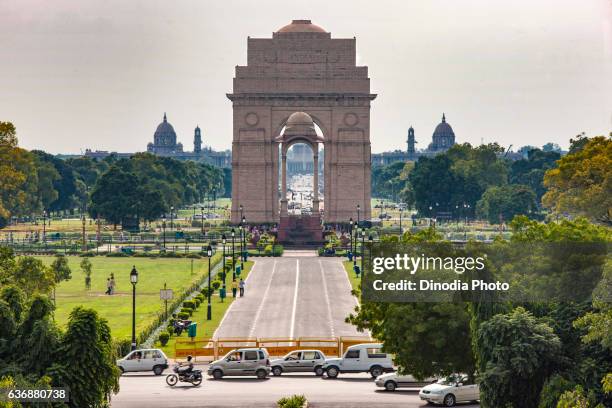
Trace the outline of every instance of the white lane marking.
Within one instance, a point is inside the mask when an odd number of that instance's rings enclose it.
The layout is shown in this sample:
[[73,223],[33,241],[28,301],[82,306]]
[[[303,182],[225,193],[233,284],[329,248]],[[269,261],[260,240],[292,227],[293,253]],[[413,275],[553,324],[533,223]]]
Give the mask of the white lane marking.
[[333,319],[331,309],[331,305],[328,293],[327,283],[326,282],[326,278],[324,275],[323,266],[321,260],[319,259],[318,261],[320,269],[322,282],[323,282],[324,295],[327,307],[329,326],[330,324],[331,337],[335,337],[335,332],[333,323]]
[[257,322],[260,316],[262,310],[267,299],[267,296],[270,289],[271,285],[275,272],[277,262],[275,257],[274,260],[272,270],[268,284],[265,290],[255,316],[253,320],[253,324],[249,333],[249,338],[252,338],[254,334]]
[[[350,282],[348,274],[341,260],[340,263],[335,263],[341,268],[341,272],[344,277],[344,280],[348,286],[349,292],[350,294],[352,290],[352,286]],[[358,298],[357,297],[352,295],[353,299],[354,299],[357,306],[360,307],[360,303]],[[368,336],[371,340],[372,338],[370,331],[366,329],[364,331]]]
[[297,305],[297,301],[299,284],[299,259],[296,259],[296,279],[294,293],[293,305],[291,321],[290,332],[289,338],[294,339],[295,321]]

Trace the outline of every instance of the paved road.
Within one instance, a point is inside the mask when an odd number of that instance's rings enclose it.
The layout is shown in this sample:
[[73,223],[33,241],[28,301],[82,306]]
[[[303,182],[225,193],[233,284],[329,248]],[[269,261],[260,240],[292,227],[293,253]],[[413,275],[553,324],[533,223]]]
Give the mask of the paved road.
[[[334,380],[318,377],[308,374],[293,374],[261,380],[237,377],[218,380],[206,379],[199,388],[183,382],[173,388],[166,385],[164,376],[157,377],[151,374],[128,374],[121,377],[120,384],[121,392],[112,399],[112,408],[161,407],[276,407],[275,402],[282,397],[297,394],[304,394],[309,402],[309,408],[385,408],[398,407],[411,408],[428,406],[419,400],[417,390],[398,390],[394,392],[380,391],[367,374],[345,374]],[[459,407],[467,408],[479,407],[468,403]]]
[[351,325],[343,321],[356,305],[356,300],[350,293],[350,284],[340,259],[298,256],[295,257],[267,258],[257,259],[246,281],[245,297],[239,299],[231,305],[214,337],[218,338],[235,337],[313,337],[364,336],[368,333],[360,333]]

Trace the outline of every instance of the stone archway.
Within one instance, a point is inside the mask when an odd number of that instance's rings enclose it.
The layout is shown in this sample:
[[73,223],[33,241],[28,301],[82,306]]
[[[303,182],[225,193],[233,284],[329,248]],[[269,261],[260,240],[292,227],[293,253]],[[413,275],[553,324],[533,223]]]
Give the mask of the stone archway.
[[233,93],[227,95],[233,104],[232,183],[232,223],[240,222],[240,205],[249,223],[279,223],[282,215],[282,203],[278,201],[279,169],[283,162],[278,153],[278,136],[292,114],[302,112],[310,116],[322,131],[324,150],[324,200],[325,206],[324,221],[328,223],[342,223],[357,217],[357,207],[361,209],[361,219],[371,218],[370,196],[370,177],[371,167],[369,125],[370,103],[376,96],[370,92],[367,66],[356,66],[356,39],[331,39],[331,34],[306,20],[297,20],[273,34],[272,38],[248,38],[248,65],[236,67]]

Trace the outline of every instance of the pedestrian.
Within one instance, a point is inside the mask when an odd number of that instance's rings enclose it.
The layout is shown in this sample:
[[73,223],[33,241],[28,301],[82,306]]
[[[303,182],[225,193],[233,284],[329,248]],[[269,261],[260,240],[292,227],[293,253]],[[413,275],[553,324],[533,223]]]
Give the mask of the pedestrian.
[[111,295],[115,294],[115,289],[116,285],[114,277],[114,274],[111,273],[110,282],[109,280],[110,289],[110,293]]
[[107,289],[105,293],[106,295],[110,295],[111,293],[111,287],[110,278],[107,278],[107,284],[106,282]]
[[239,284],[240,293],[240,297],[243,297],[244,295],[245,283],[241,277]]
[[232,292],[233,298],[237,298],[236,297],[237,292],[238,284],[234,279],[232,282]]

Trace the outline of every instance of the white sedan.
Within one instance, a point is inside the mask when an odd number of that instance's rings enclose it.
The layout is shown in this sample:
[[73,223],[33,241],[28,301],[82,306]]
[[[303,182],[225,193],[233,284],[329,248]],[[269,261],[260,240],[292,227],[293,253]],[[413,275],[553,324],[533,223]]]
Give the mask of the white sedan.
[[420,398],[430,403],[437,403],[449,407],[455,406],[456,402],[479,401],[479,388],[478,384],[471,382],[467,375],[451,375],[432,384],[423,387],[419,393]]
[[393,391],[397,388],[418,388],[436,381],[436,378],[427,378],[421,381],[419,381],[411,375],[400,375],[396,372],[392,372],[394,373],[389,373],[378,376],[375,381],[376,386],[385,388],[385,390],[389,391]]

